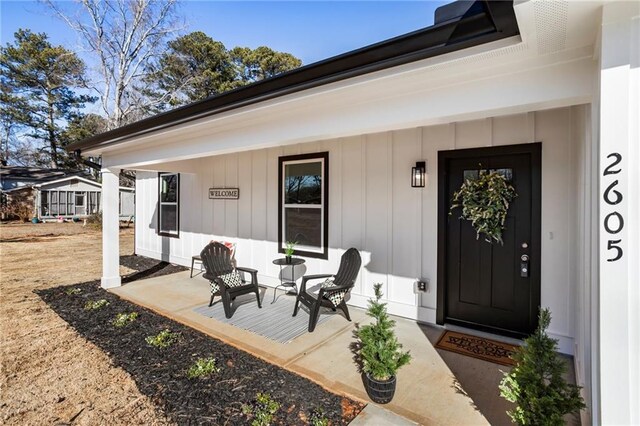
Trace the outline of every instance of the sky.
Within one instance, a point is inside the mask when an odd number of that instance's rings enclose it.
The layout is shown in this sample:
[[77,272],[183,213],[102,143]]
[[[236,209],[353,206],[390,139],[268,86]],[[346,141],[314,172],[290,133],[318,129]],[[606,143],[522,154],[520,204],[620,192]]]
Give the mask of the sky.
[[[182,1],[179,11],[184,18],[186,26],[182,32],[202,31],[215,39],[224,43],[226,47],[245,46],[253,48],[264,45],[276,50],[290,53],[308,64],[432,25],[434,10],[439,6],[450,1],[266,1]],[[27,28],[35,32],[44,32],[49,35],[51,42],[78,51],[79,41],[75,33],[59,20],[53,17],[47,7],[35,0],[13,1],[0,0],[0,42],[3,46],[13,41],[13,33],[19,28]]]

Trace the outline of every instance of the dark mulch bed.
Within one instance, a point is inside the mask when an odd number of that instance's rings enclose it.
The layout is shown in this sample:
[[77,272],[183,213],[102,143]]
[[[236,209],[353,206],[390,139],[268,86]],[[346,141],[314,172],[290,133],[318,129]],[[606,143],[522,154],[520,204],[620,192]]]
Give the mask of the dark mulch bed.
[[[347,424],[363,409],[365,405],[329,392],[311,381],[208,336],[122,299],[101,289],[98,280],[84,283],[38,291],[38,295],[63,319],[81,335],[99,347],[110,356],[114,365],[122,368],[132,376],[141,392],[149,397],[167,416],[180,424],[247,424],[252,420],[242,412],[242,404],[253,404],[258,392],[267,393],[281,405],[272,423],[284,425],[307,424],[311,413],[319,411],[334,425]],[[185,269],[139,256],[123,256],[122,263],[139,271],[126,279],[130,280],[176,272]],[[220,372],[206,378],[188,379],[185,372],[200,357],[214,357],[221,368]],[[155,335],[165,328],[180,334],[178,341],[168,348],[160,349],[148,345],[145,341],[146,336]],[[111,324],[117,313],[138,312],[139,318],[123,328],[117,328]],[[92,311],[84,310],[85,302],[106,299],[110,305]],[[68,288],[77,288],[82,291],[77,294],[67,294]]]
[[120,257],[120,265],[127,267],[138,272],[125,276],[122,280],[123,284],[146,278],[150,278],[179,272],[190,269],[185,267],[168,263],[169,262],[155,260],[147,257],[134,255],[125,255]]

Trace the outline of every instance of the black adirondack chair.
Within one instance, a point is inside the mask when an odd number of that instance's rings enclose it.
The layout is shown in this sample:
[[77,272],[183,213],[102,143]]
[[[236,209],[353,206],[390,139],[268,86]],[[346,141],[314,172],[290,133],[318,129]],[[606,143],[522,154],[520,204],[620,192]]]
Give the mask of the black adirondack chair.
[[[343,254],[338,272],[334,275],[328,274],[309,275],[303,276],[301,286],[296,299],[293,316],[297,315],[300,302],[310,310],[309,328],[309,332],[313,332],[316,326],[318,320],[321,307],[326,307],[336,311],[336,308],[340,308],[349,322],[351,320],[345,298],[348,293],[354,286],[361,264],[361,258],[358,250],[354,248],[350,248]],[[306,291],[306,282],[312,280],[327,279],[333,277],[333,281],[330,286],[323,286],[320,290],[317,296]]]
[[218,242],[211,242],[204,248],[200,254],[205,271],[203,277],[210,281],[211,289],[210,307],[213,303],[215,295],[219,294],[222,299],[225,314],[226,318],[231,318],[233,314],[231,307],[231,303],[237,296],[250,293],[255,293],[259,309],[261,305],[257,275],[258,270],[242,267],[236,267],[235,270],[247,273],[251,275],[251,282],[247,283],[244,279],[234,285],[230,285],[222,279],[234,273],[234,269],[229,248]]

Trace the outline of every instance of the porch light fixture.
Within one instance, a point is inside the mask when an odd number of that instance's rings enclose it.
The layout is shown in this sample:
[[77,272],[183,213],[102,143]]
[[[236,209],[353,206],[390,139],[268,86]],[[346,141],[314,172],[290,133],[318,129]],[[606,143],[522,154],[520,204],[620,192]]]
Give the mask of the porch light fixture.
[[415,167],[412,167],[411,174],[411,186],[415,188],[421,188],[425,187],[426,181],[426,162],[424,161],[416,162]]

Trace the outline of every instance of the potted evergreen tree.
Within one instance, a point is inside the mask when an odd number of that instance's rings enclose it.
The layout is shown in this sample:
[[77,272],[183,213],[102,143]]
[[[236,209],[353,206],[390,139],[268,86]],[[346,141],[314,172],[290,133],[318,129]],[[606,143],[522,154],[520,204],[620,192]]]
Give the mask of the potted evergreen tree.
[[539,315],[539,325],[533,334],[525,340],[525,345],[517,350],[512,357],[517,363],[510,373],[506,373],[499,386],[501,396],[516,405],[514,410],[507,412],[514,423],[521,425],[564,425],[563,417],[567,414],[576,412],[585,407],[584,402],[580,394],[580,387],[566,383],[562,376],[565,370],[565,364],[557,355],[557,340],[550,338],[546,332],[551,320],[550,309],[541,309]]
[[395,393],[396,385],[396,374],[399,369],[410,362],[411,357],[409,352],[402,351],[402,346],[398,341],[394,332],[395,321],[388,317],[386,303],[379,302],[382,296],[381,284],[374,284],[375,300],[371,299],[368,304],[367,315],[375,319],[372,323],[356,328],[355,335],[358,339],[354,344],[354,349],[357,361],[361,367],[364,386],[372,401],[381,404],[385,404],[391,401]]

